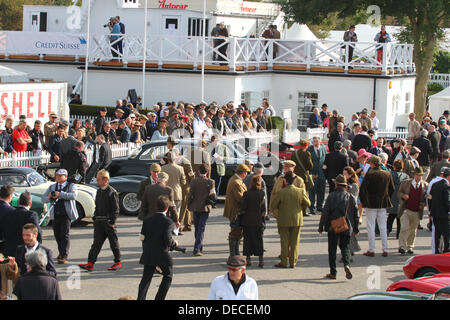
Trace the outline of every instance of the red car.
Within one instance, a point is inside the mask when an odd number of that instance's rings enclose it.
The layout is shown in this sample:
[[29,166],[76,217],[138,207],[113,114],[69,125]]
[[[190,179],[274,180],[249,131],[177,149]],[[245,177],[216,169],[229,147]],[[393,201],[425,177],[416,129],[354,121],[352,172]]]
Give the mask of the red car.
[[427,276],[431,276],[440,273],[450,273],[450,253],[444,253],[442,254],[431,254],[419,255],[409,258],[405,263],[403,269],[404,273],[407,277],[411,279],[416,278]]
[[407,279],[399,281],[395,283],[388,287],[386,291],[411,291],[432,294],[436,292],[437,290],[450,285],[450,273],[442,273],[429,277],[425,277],[417,279]]

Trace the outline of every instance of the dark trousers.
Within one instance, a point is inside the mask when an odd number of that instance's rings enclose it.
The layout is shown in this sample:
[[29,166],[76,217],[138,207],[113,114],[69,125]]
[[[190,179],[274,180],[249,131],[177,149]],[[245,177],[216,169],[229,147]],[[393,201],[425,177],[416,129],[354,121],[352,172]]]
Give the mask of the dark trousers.
[[435,241],[436,254],[442,252],[439,252],[439,247],[441,235],[444,239],[444,248],[442,253],[449,252],[450,252],[449,245],[450,247],[450,238],[449,240],[450,232],[450,219],[437,219],[433,218],[433,222],[435,227],[435,237],[434,241]]
[[216,196],[219,196],[220,194],[220,188],[222,180],[222,176],[219,176],[218,172],[217,171],[217,166],[214,162],[211,166],[211,180],[212,178],[215,182],[215,186]]
[[348,58],[347,62],[351,63],[349,62],[351,62],[353,58],[353,54],[354,48],[351,46],[349,46],[348,53]]
[[[397,216],[397,214],[389,214],[387,220],[387,231],[388,235],[392,231],[394,219],[396,222],[397,229],[396,233],[396,237],[397,239],[399,238],[400,228],[400,220]],[[378,228],[378,225],[377,226]]]
[[330,195],[334,190],[335,192],[335,183],[330,179],[328,179],[329,191]]
[[54,236],[57,243],[58,249],[58,257],[62,259],[67,259],[69,253],[70,245],[70,233],[71,221],[68,216],[64,213],[56,213],[53,222],[53,226]]
[[[215,39],[214,38],[213,43],[214,48],[218,47],[222,42],[220,41],[223,41],[219,39]],[[218,55],[214,50],[213,52],[213,59],[214,61],[218,60]]]
[[345,232],[341,234],[336,234],[332,231],[328,231],[328,248],[329,260],[330,272],[333,276],[337,274],[336,263],[336,258],[337,246],[339,245],[344,263],[344,266],[350,266],[350,247],[349,249],[350,236],[348,232]]
[[[173,266],[158,266],[162,269],[163,278],[160,285],[156,295],[155,300],[164,300],[171,285],[173,274]],[[151,282],[155,271],[156,266],[146,265],[145,264],[142,278],[139,285],[139,290],[137,300],[145,300]]]
[[194,221],[195,233],[194,231],[195,239],[193,254],[204,251],[203,250],[203,242],[205,229],[207,220],[208,220],[209,214],[210,213],[204,212],[194,212]]
[[95,263],[102,247],[107,237],[112,251],[114,256],[114,262],[121,262],[121,257],[119,244],[116,230],[115,226],[110,225],[107,221],[94,221],[94,240],[88,255],[88,262]]
[[117,42],[112,44],[111,47],[112,47],[111,52],[113,57],[115,58],[119,57],[119,53],[122,54],[122,41],[117,41]]
[[324,177],[319,177],[314,179],[313,178],[314,183],[314,187],[313,188],[309,190],[309,198],[311,203],[310,210],[311,211],[316,211],[314,210],[322,211],[325,195],[326,182]]

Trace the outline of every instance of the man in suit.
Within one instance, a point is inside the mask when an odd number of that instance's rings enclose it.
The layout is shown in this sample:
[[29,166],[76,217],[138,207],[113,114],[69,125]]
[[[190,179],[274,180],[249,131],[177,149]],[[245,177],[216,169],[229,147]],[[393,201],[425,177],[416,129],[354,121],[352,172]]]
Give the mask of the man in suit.
[[179,222],[176,208],[175,204],[173,200],[174,196],[174,191],[168,185],[169,176],[164,172],[159,172],[157,183],[148,185],[145,189],[141,204],[142,208],[138,215],[138,219],[143,221],[146,217],[154,214],[157,210],[157,196],[163,195],[167,197],[171,202],[169,209],[168,215],[176,225],[178,229],[180,225]]
[[32,200],[31,194],[29,192],[25,192],[20,195],[19,202],[19,207],[15,211],[11,211],[5,218],[3,222],[3,227],[5,238],[5,256],[15,256],[16,250],[18,246],[23,244],[22,231],[24,225],[31,223],[38,227],[38,241],[42,243],[42,231],[39,226],[39,220],[37,212],[28,210],[31,208]]
[[230,225],[229,242],[230,256],[239,255],[239,240],[243,237],[243,232],[242,227],[238,224],[237,220],[237,216],[240,209],[244,194],[247,189],[243,181],[246,177],[251,171],[245,164],[240,164],[237,168],[235,173],[229,180],[227,185],[224,210],[223,216],[229,219]]
[[357,134],[355,136],[352,141],[352,151],[353,149],[356,153],[357,152],[361,149],[365,149],[367,151],[373,147],[372,141],[370,137],[367,133],[367,129],[368,130],[366,126],[361,126],[361,131]]
[[51,206],[49,210],[50,218],[53,222],[52,225],[56,242],[57,242],[59,254],[57,258],[59,264],[65,264],[69,255],[70,243],[70,231],[71,223],[78,219],[78,214],[75,201],[76,199],[78,190],[76,184],[68,182],[68,172],[64,169],[59,169],[56,173],[55,184],[49,186],[45,193],[42,196],[43,203],[51,202]]
[[327,104],[323,104],[322,107],[322,111],[320,111],[320,115],[322,122],[328,117],[328,111],[327,113],[328,108]]
[[172,151],[167,154],[167,163],[161,167],[161,171],[167,173],[168,177],[169,175],[168,185],[173,191],[174,195],[173,200],[175,204],[177,212],[177,216],[179,216],[180,211],[182,203],[182,190],[186,184],[186,177],[184,173],[183,167],[182,167],[173,162],[176,158],[175,153]]
[[369,153],[378,156],[382,153],[386,153],[390,159],[391,155],[392,157],[392,152],[388,148],[384,146],[384,138],[380,137],[379,136],[376,140],[377,146],[370,149],[369,148]]
[[114,271],[122,269],[120,248],[115,223],[119,214],[119,197],[117,191],[109,185],[110,176],[106,170],[102,169],[97,173],[97,183],[100,187],[97,191],[95,201],[95,209],[93,217],[94,223],[94,241],[89,252],[87,264],[79,264],[79,267],[88,271],[93,271],[94,265],[106,238],[108,238],[114,257],[114,264],[107,270]]
[[49,116],[49,120],[48,122],[44,124],[44,130],[45,144],[46,148],[49,148],[49,145],[51,137],[56,134],[56,131],[58,126],[56,122],[58,117],[56,113],[52,112]]
[[85,184],[86,171],[85,167],[87,163],[86,157],[83,151],[84,147],[84,143],[81,141],[77,141],[73,149],[67,153],[65,157],[63,158],[61,164],[61,168],[67,169],[69,178],[72,182],[77,183]]
[[367,172],[361,185],[359,194],[362,205],[365,210],[367,218],[367,226],[369,245],[369,250],[363,254],[369,257],[375,257],[375,225],[378,224],[382,241],[383,258],[388,256],[387,227],[387,215],[386,209],[392,207],[391,199],[394,191],[394,186],[392,177],[390,173],[381,169],[381,159],[377,156],[371,156],[367,162],[369,163],[371,168]]
[[217,115],[218,113],[218,117],[214,124],[214,128],[223,136],[227,134],[230,130],[230,129],[227,124],[224,116],[225,112],[223,109],[219,109]]
[[311,159],[313,163],[313,167],[311,173],[314,183],[314,187],[309,190],[309,198],[311,203],[310,210],[310,214],[315,214],[315,210],[322,212],[323,205],[325,197],[326,179],[323,169],[324,162],[327,154],[325,146],[322,145],[320,137],[316,136],[317,137],[313,137],[313,145],[309,146],[307,150],[311,155]]
[[334,145],[334,151],[330,153],[326,154],[325,159],[323,163],[323,167],[324,173],[328,181],[329,187],[329,193],[333,192],[335,188],[335,183],[332,181],[340,174],[342,174],[344,168],[349,165],[349,160],[347,155],[342,152],[343,145],[341,141],[336,141]]
[[[351,25],[348,30],[344,33],[343,40],[346,42],[358,42],[357,35],[355,32],[355,26],[353,25]],[[348,54],[347,61],[348,63],[352,61],[354,48],[351,44],[349,44],[348,49]]]
[[[145,190],[148,185],[155,184],[158,182],[158,175],[160,171],[161,173],[161,168],[159,164],[155,163],[150,166],[150,177],[140,182],[137,197],[139,201],[143,201],[143,197],[145,192]],[[140,209],[141,211],[142,209],[142,205]]]
[[27,266],[29,272],[20,277],[17,281],[14,288],[13,293],[20,300],[61,300],[61,295],[57,279],[46,272],[46,266],[48,263],[48,258],[46,252],[40,248],[32,252],[27,253],[25,257]]
[[[305,139],[301,139],[299,143],[300,148],[292,153],[291,160],[295,162],[296,166],[294,172],[294,173],[302,178],[305,184],[306,191],[310,191],[308,186],[310,182],[310,170],[314,167],[311,158],[311,154],[307,151],[309,140]],[[306,212],[303,213],[307,216]]]
[[131,118],[128,117],[128,118],[120,120],[119,123],[119,128],[121,133],[120,136],[120,142],[122,143],[126,143],[130,142],[131,135],[131,131],[130,127],[131,123]]
[[400,206],[398,213],[398,217],[401,225],[399,237],[399,251],[403,256],[406,252],[412,256],[413,252],[415,239],[418,226],[423,215],[423,211],[426,203],[426,197],[428,184],[422,179],[424,174],[422,167],[419,167],[414,170],[414,178],[406,180],[401,183],[398,193],[398,198],[402,200]]
[[433,184],[431,189],[429,198],[430,214],[435,229],[434,240],[435,253],[439,254],[439,245],[441,236],[444,238],[444,249],[441,253],[450,252],[450,218],[449,214],[450,210],[450,186],[449,182],[450,178],[450,168],[446,168],[443,175],[443,179]]
[[112,162],[112,152],[110,147],[105,141],[105,137],[101,134],[96,137],[96,143],[93,154],[93,161],[86,174],[86,181],[89,182],[95,177],[98,171],[103,169],[108,170]]
[[309,118],[308,124],[308,128],[322,128],[323,123],[319,113],[319,109],[318,108],[314,108],[312,113]]
[[208,176],[210,179],[211,165],[211,158],[208,152],[205,150],[207,146],[207,142],[204,140],[201,141],[201,145],[200,147],[197,145],[192,148],[191,148],[188,159],[191,163],[192,169],[195,175],[198,175],[198,171],[200,167],[201,164],[205,164],[207,168],[208,172]]
[[284,175],[285,175],[289,172],[291,172],[294,180],[293,185],[297,187],[298,188],[305,189],[305,185],[303,179],[294,173],[296,164],[295,163],[295,162],[291,160],[288,160],[284,162],[283,167],[283,174],[279,175],[276,179],[272,190],[271,195],[269,202],[269,206],[268,206],[270,209],[270,204],[275,194],[280,190],[286,187],[286,183],[284,179]]
[[100,113],[94,121],[95,131],[97,135],[101,134],[102,131],[105,123],[106,121],[105,117],[107,113],[107,111],[106,107],[102,107],[99,112]]
[[430,167],[430,162],[433,151],[432,146],[430,141],[427,137],[429,132],[425,130],[421,130],[420,135],[419,137],[413,140],[412,146],[419,148],[421,152],[420,153],[417,159],[424,172],[424,177],[425,181],[429,173]]
[[46,272],[51,276],[56,278],[57,274],[54,262],[53,261],[53,252],[49,249],[45,247],[37,240],[38,236],[38,227],[32,223],[27,223],[29,224],[24,225],[22,231],[22,235],[24,244],[17,246],[14,256],[19,270],[20,275],[23,276],[27,271],[25,256],[28,253],[33,252],[39,249],[43,250],[47,254],[48,261],[45,267]]
[[348,137],[348,133],[344,132],[344,124],[341,122],[340,121],[337,125],[337,130],[333,131],[330,135],[328,142],[328,147],[331,153],[331,150],[334,150],[334,143],[337,141],[344,143],[344,142]]
[[352,144],[351,140],[345,140],[343,144],[342,154],[343,153],[345,153],[348,157],[350,167],[351,166],[357,161],[358,153],[351,149]]
[[427,137],[430,141],[432,146],[432,150],[431,159],[430,158],[431,165],[436,162],[439,161],[439,156],[440,152],[439,148],[441,137],[441,136],[440,132],[436,131],[436,127],[434,125],[430,125],[428,128],[428,135]]
[[193,252],[194,256],[203,256],[203,239],[207,220],[211,211],[211,204],[215,199],[216,195],[214,185],[214,180],[207,178],[207,169],[205,165],[201,165],[199,169],[199,176],[195,177],[190,184],[190,190],[187,198],[188,200],[188,209],[193,212],[194,216],[195,238],[194,248]]
[[0,252],[4,252],[4,243],[5,239],[4,237],[5,229],[4,231],[5,222],[6,216],[7,218],[11,212],[12,214],[15,210],[15,208],[10,205],[11,202],[14,195],[14,190],[13,186],[5,185],[0,188],[0,241],[1,245],[0,248]]
[[164,300],[171,285],[173,273],[173,262],[168,250],[178,246],[177,241],[172,239],[172,232],[174,228],[173,221],[166,216],[172,201],[167,196],[159,195],[156,199],[156,212],[150,216],[145,218],[141,230],[141,240],[143,243],[143,252],[139,263],[144,265],[143,275],[139,285],[137,300],[145,300],[154,273],[157,266],[161,268],[163,276],[162,280],[155,298],[155,300]]
[[59,152],[60,162],[64,162],[64,158],[68,153],[70,151],[74,148],[75,145],[78,140],[74,137],[75,132],[72,131],[66,138],[63,138],[59,146]]
[[277,219],[277,224],[280,236],[281,248],[281,262],[275,265],[275,267],[282,268],[287,268],[288,260],[289,260],[289,268],[295,268],[298,260],[298,252],[300,236],[300,229],[303,224],[303,218],[302,211],[304,207],[309,207],[311,204],[304,190],[293,186],[294,178],[291,172],[287,172],[284,177],[286,187],[278,191],[271,202],[270,209],[272,212],[276,212],[275,218]]
[[63,139],[64,127],[62,126],[58,126],[57,130],[56,128],[56,133],[51,137],[49,141],[49,145],[48,149],[51,155],[50,161],[53,162],[59,162],[60,160],[60,154],[59,147]]
[[440,176],[441,168],[446,167],[450,167],[450,160],[449,162],[450,154],[450,150],[445,150],[442,154],[442,160],[438,162],[435,162],[431,167],[430,172],[426,180],[429,184],[435,177]]
[[178,149],[174,149],[173,151],[176,156],[174,163],[182,167],[186,178],[186,183],[182,189],[182,199],[181,206],[179,214],[179,220],[182,226],[182,231],[192,231],[192,222],[193,218],[192,213],[188,208],[188,200],[189,186],[191,182],[195,176],[191,163],[185,156],[181,155]]

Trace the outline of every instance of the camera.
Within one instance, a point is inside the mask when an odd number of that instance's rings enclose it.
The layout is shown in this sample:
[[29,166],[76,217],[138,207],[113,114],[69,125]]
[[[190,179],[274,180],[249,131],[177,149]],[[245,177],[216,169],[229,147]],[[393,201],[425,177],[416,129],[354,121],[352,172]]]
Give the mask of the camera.
[[55,191],[51,191],[51,196],[54,197],[56,196],[56,192]]
[[9,263],[10,259],[9,258],[5,258],[1,260],[0,259],[0,264],[5,264]]
[[102,27],[106,28],[112,26],[112,23],[110,22],[106,24]]

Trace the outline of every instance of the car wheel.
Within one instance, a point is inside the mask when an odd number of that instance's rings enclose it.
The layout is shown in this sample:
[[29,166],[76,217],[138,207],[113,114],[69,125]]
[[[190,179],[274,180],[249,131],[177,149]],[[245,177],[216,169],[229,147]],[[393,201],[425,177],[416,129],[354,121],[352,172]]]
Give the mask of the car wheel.
[[121,193],[119,197],[119,204],[121,213],[128,216],[137,216],[139,211],[141,207],[141,202],[137,197],[137,193]]
[[415,273],[414,278],[426,277],[433,276],[441,272],[439,272],[439,271],[434,268],[430,267],[426,267],[421,269],[420,269]]
[[73,227],[83,226],[82,219],[85,218],[85,214],[84,210],[82,206],[79,202],[76,202],[76,207],[78,214],[78,219],[74,221],[71,225]]

